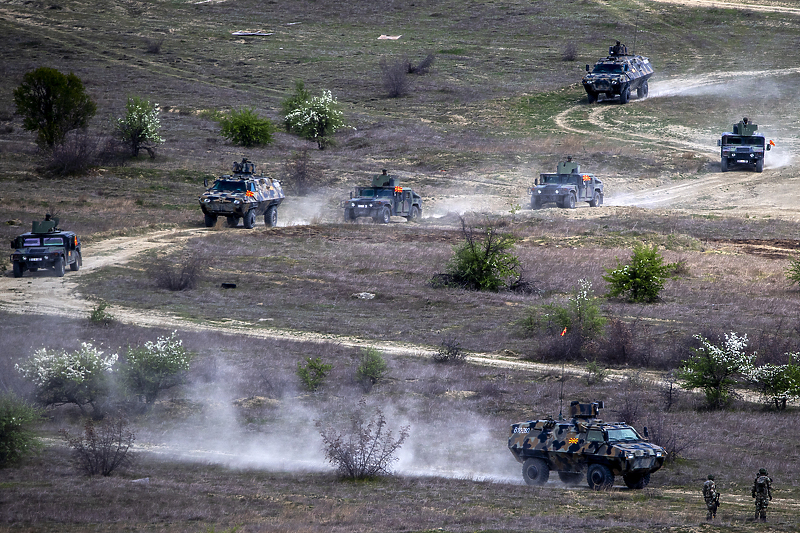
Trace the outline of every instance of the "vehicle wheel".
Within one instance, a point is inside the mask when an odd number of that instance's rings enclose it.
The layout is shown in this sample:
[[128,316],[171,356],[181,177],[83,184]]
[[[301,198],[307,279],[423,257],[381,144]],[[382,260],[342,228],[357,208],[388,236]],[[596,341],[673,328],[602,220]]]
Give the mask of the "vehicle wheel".
[[379,215],[378,222],[382,224],[388,224],[390,221],[391,214],[389,209],[388,207],[384,207],[380,213]]
[[277,206],[273,205],[267,209],[264,215],[265,226],[270,227],[274,227],[277,225],[278,219]]
[[576,207],[576,199],[574,195],[573,194],[569,194],[565,200],[564,204],[566,208],[573,209]]
[[722,159],[721,157],[721,172],[727,172],[728,170],[728,162],[727,158],[723,157]]
[[627,487],[631,489],[642,489],[646,487],[649,483],[650,479],[650,474],[649,472],[643,475],[639,474],[631,474],[622,476]]
[[227,219],[227,225],[230,227],[237,227],[239,222],[239,217],[235,216],[228,216]]
[[639,99],[645,98],[647,97],[649,93],[649,88],[648,83],[646,80],[637,90],[637,95]]
[[599,205],[599,193],[595,192],[592,198],[589,203],[590,208],[591,207],[598,207]]
[[626,87],[621,90],[620,97],[620,102],[621,104],[625,104],[629,101],[630,95],[630,88],[626,86]]
[[406,216],[408,222],[414,222],[418,221],[420,214],[419,210],[417,206],[412,206],[409,212],[409,214],[407,218]]
[[598,99],[598,94],[596,93],[591,92],[587,91],[587,99],[589,104],[591,104],[597,101]]
[[255,223],[255,211],[251,209],[244,215],[243,220],[243,225],[245,229],[252,229]]
[[354,212],[352,209],[348,208],[344,210],[344,218],[345,222],[351,222],[355,221],[356,217],[354,216]]
[[604,195],[605,194],[601,193],[599,195],[599,201],[598,206],[603,205],[604,201]]
[[212,215],[206,214],[204,214],[204,221],[205,227],[214,227],[217,221],[217,217]]
[[567,484],[574,485],[579,483],[582,477],[582,473],[563,472],[559,471],[558,473],[559,479],[563,482],[561,483]]
[[541,202],[539,197],[537,196],[531,198],[531,209],[536,210],[541,209]]
[[22,277],[23,272],[23,268],[21,264],[17,261],[13,261],[13,277],[18,278]]
[[544,485],[548,480],[550,471],[548,466],[542,459],[534,458],[528,458],[523,464],[523,477],[527,485]]
[[763,170],[763,159],[758,159],[760,160],[757,160],[755,168],[756,170],[756,172],[761,173]]
[[610,470],[606,466],[598,464],[591,464],[587,472],[587,481],[590,488],[594,490],[605,490],[610,489],[613,485],[614,477]]
[[65,274],[65,269],[64,262],[63,258],[57,258],[54,264],[54,268],[55,274],[58,277],[63,277]]
[[73,271],[78,271],[80,268],[82,264],[82,258],[80,252],[76,252],[76,256],[75,261],[71,264],[70,265],[70,269]]

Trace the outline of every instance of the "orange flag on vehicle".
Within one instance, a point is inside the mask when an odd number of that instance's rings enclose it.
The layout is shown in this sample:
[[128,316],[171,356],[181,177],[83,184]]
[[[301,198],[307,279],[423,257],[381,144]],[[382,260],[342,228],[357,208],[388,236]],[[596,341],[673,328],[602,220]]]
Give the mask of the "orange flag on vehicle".
[[566,331],[567,333],[567,328],[565,327],[561,333],[562,338],[564,335],[565,337]]

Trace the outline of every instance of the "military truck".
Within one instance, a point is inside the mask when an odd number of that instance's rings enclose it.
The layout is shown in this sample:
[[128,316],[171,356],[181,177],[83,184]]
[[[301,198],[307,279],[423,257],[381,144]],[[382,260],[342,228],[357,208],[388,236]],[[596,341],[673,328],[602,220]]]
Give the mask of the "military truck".
[[398,178],[388,175],[384,169],[382,174],[374,176],[370,187],[357,187],[350,195],[350,199],[343,203],[345,221],[354,221],[360,217],[372,217],[375,222],[385,224],[389,223],[391,216],[405,217],[409,222],[418,220],[422,213],[422,201],[421,196],[411,189],[405,189],[401,186]]
[[558,163],[556,173],[542,173],[535,182],[535,186],[530,189],[532,209],[539,209],[546,203],[554,202],[561,208],[575,208],[578,201],[588,202],[591,207],[597,207],[603,204],[604,188],[602,181],[593,175],[580,172],[580,166],[570,159]]
[[722,137],[716,143],[720,146],[721,166],[721,172],[727,172],[732,165],[739,164],[753,166],[758,173],[763,171],[765,151],[769,151],[774,145],[773,141],[766,142],[765,137],[761,134],[756,132],[758,126],[750,122],[745,116],[741,121],[733,125],[733,132],[723,132]]
[[599,100],[601,95],[607,98],[618,98],[621,104],[627,104],[634,90],[640,99],[645,98],[649,92],[649,80],[653,74],[654,70],[649,58],[639,55],[629,55],[625,46],[619,44],[609,48],[609,53],[607,57],[597,61],[590,71],[590,65],[586,64],[586,73],[582,79],[582,83],[587,94],[588,102],[593,103]]
[[[241,163],[233,162],[233,174],[220,176],[198,199],[204,215],[204,223],[206,227],[214,227],[219,216],[226,217],[228,227],[237,227],[241,218],[246,229],[253,228],[257,216],[264,215],[265,226],[270,227],[277,225],[277,209],[285,197],[279,181],[263,175],[256,175],[255,164],[243,157]],[[204,185],[208,188],[208,180],[204,180]]]
[[651,474],[661,468],[666,458],[665,449],[646,440],[648,429],[644,429],[645,438],[641,437],[632,426],[622,423],[607,423],[597,418],[600,409],[604,407],[603,402],[583,403],[572,401],[570,405],[570,420],[555,420],[551,418],[522,422],[511,425],[508,447],[518,462],[522,463],[523,480],[529,485],[542,485],[547,482],[551,471],[557,471],[562,483],[577,484],[584,475],[590,488],[596,490],[607,489],[613,486],[615,476],[622,475],[627,487],[640,490],[649,484]]
[[44,221],[32,221],[32,231],[18,236],[11,241],[11,247],[15,250],[10,256],[13,267],[13,276],[17,278],[21,277],[25,271],[35,272],[41,269],[52,269],[56,276],[64,277],[66,265],[73,271],[78,271],[82,265],[81,246],[79,237],[73,232],[58,229],[59,218],[47,216]]

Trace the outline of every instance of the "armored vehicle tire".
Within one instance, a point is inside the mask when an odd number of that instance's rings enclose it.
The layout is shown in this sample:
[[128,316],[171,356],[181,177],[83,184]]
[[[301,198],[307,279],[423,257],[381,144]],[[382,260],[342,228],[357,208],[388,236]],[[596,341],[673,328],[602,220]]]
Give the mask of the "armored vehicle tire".
[[55,260],[54,267],[55,275],[58,277],[62,277],[65,275],[65,271],[64,260],[61,258],[59,258]]
[[265,226],[270,227],[276,227],[278,219],[277,206],[273,205],[268,208],[264,215]]
[[598,192],[595,192],[592,198],[589,202],[589,206],[592,207],[598,207],[600,204],[600,196]]
[[625,104],[629,101],[630,95],[630,88],[627,86],[621,90],[620,95],[620,102],[621,104]]
[[387,224],[389,223],[391,218],[391,214],[389,209],[388,207],[384,207],[380,212],[377,219],[377,222],[383,224]]
[[564,206],[565,208],[574,209],[576,206],[576,199],[574,195],[572,194],[568,194],[564,201]]
[[591,104],[597,101],[598,99],[598,94],[593,92],[587,91],[587,99],[589,104]]
[[523,464],[523,477],[527,485],[543,485],[548,481],[550,472],[549,468],[543,460],[538,458],[528,458]]
[[728,162],[727,158],[723,157],[722,159],[721,157],[721,172],[727,172],[728,168]]
[[417,206],[412,206],[407,217],[407,221],[412,222],[416,222],[419,218],[420,214],[419,210]]
[[631,489],[642,489],[646,487],[649,483],[650,479],[650,474],[649,472],[645,474],[630,474],[622,476],[627,487]]
[[255,219],[256,215],[254,210],[250,210],[244,215],[243,220],[243,224],[244,228],[248,229],[252,229],[255,223]]
[[763,159],[760,159],[756,161],[756,163],[755,168],[756,172],[761,173],[763,170]]
[[204,214],[204,221],[205,227],[212,227],[216,224],[217,220],[217,217],[212,215],[206,214]]
[[587,473],[587,481],[590,488],[594,490],[604,490],[609,489],[613,486],[614,476],[608,467],[598,464],[593,464],[589,466]]
[[649,88],[648,83],[646,80],[637,90],[637,97],[641,99],[647,97],[649,93]]
[[76,257],[74,262],[70,264],[70,269],[73,271],[78,271],[80,268],[82,264],[82,258],[80,252],[76,252]]
[[567,484],[574,485],[579,483],[582,477],[582,473],[563,472],[559,471],[558,476],[562,483]]
[[22,266],[18,261],[14,261],[13,264],[13,277],[18,278],[22,277],[23,271]]
[[228,216],[227,219],[227,225],[230,227],[237,227],[239,222],[239,217],[235,216]]
[[536,210],[540,209],[541,207],[541,202],[539,198],[537,197],[533,197],[531,201],[531,209]]

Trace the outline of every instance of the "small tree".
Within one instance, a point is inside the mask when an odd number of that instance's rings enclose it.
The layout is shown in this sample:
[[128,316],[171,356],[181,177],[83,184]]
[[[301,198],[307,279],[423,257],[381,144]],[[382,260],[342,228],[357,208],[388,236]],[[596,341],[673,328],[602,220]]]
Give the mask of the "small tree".
[[612,297],[625,296],[630,302],[650,303],[658,300],[660,292],[663,288],[663,280],[668,274],[671,266],[663,264],[663,258],[658,252],[657,246],[650,247],[640,244],[635,246],[629,264],[623,265],[618,261],[616,268],[606,270],[607,274],[602,277],[610,284],[608,296]]
[[17,370],[25,377],[33,382],[36,388],[36,399],[47,407],[73,403],[85,414],[85,405],[90,405],[95,415],[102,414],[102,402],[109,393],[112,368],[117,360],[117,354],[103,356],[103,352],[96,348],[90,343],[82,343],[80,350],[74,352],[52,351],[42,348],[21,365],[16,365]]
[[779,411],[785,409],[788,402],[800,398],[800,354],[796,353],[786,354],[789,359],[788,363],[784,365],[767,364],[751,369],[746,377],[753,385],[766,403],[771,404]]
[[800,284],[800,259],[793,259],[787,269],[786,274],[787,279],[794,284]]
[[164,139],[160,135],[160,120],[159,116],[160,110],[159,105],[135,96],[128,98],[125,117],[117,119],[116,126],[119,139],[130,147],[132,155],[136,157],[141,149],[146,150],[151,158],[155,158],[155,146],[163,143]]
[[344,478],[362,480],[391,474],[390,467],[397,459],[396,454],[408,436],[410,426],[401,427],[398,439],[394,438],[392,431],[386,429],[387,422],[381,409],[376,410],[375,418],[367,420],[366,401],[362,398],[357,409],[350,417],[349,427],[340,432],[332,426],[322,427],[320,421],[317,422],[323,442],[326,459],[335,466],[339,475]]
[[309,91],[305,89],[304,82],[300,81],[295,81],[295,91],[293,95],[285,99],[281,104],[282,114],[284,118],[284,125],[288,133],[292,128],[292,122],[287,118],[290,114],[306,105],[311,98],[311,95]]
[[89,476],[97,475],[110,476],[113,471],[120,467],[129,466],[134,459],[130,450],[136,437],[130,429],[126,420],[108,418],[98,424],[90,419],[85,420],[83,433],[73,437],[65,430],[61,431],[62,437],[72,449],[74,467]]
[[396,98],[405,95],[408,91],[408,75],[411,69],[411,66],[407,57],[404,57],[393,61],[381,60],[380,65],[382,80],[384,89],[390,98]]
[[306,388],[313,393],[324,383],[325,379],[332,369],[332,365],[324,363],[319,357],[313,359],[309,356],[306,361],[305,365],[299,360],[297,364],[297,374]]
[[220,120],[221,128],[221,135],[235,144],[247,147],[272,144],[273,140],[272,134],[275,128],[271,121],[265,118],[260,118],[253,108],[240,108],[242,109],[232,111],[230,116],[224,117]]
[[121,367],[121,372],[128,387],[136,394],[144,398],[148,405],[154,403],[160,393],[165,390],[181,384],[185,382],[185,374],[189,369],[193,355],[183,347],[182,343],[174,330],[170,336],[159,336],[155,342],[148,341],[141,347],[129,348],[124,362]]
[[285,115],[285,121],[289,126],[289,130],[303,138],[317,142],[319,149],[323,149],[332,143],[330,138],[336,131],[346,126],[343,114],[337,101],[329,90],[322,92],[321,96],[311,98],[301,103],[293,110]]
[[727,406],[730,401],[738,377],[748,375],[752,372],[754,356],[746,354],[747,339],[746,335],[740,337],[734,332],[725,335],[725,340],[720,347],[715,345],[699,334],[694,337],[700,341],[701,346],[692,350],[694,354],[690,359],[683,361],[681,367],[675,375],[684,382],[681,387],[688,390],[699,388],[704,391],[708,407],[712,409],[719,409]]
[[0,399],[0,468],[17,462],[24,457],[37,451],[42,446],[31,428],[40,420],[41,414],[39,410],[23,401],[12,394],[1,394]]
[[356,380],[364,385],[368,389],[379,382],[383,377],[388,369],[388,365],[379,351],[373,348],[366,348],[362,350],[359,364],[356,371]]
[[290,158],[286,160],[284,167],[287,182],[297,194],[302,196],[308,194],[313,186],[317,185],[322,182],[323,176],[322,171],[313,163],[307,149],[303,148],[297,152],[293,152]]
[[53,68],[41,67],[24,75],[22,83],[13,93],[16,112],[23,116],[23,126],[26,130],[37,132],[37,142],[40,146],[51,148],[63,141],[68,131],[87,127],[89,120],[96,114],[96,105],[86,93],[80,79],[72,73],[65,75]]

